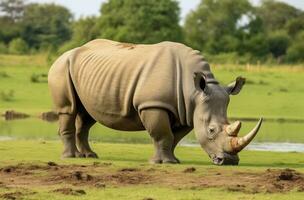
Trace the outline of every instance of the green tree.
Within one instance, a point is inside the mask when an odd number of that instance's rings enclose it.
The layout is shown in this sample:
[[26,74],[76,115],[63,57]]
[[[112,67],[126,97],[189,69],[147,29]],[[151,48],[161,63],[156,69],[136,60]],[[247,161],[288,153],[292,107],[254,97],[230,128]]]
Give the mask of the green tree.
[[286,24],[286,29],[288,32],[288,33],[291,37],[295,37],[299,32],[304,31],[304,12],[300,17],[292,19],[289,20]]
[[2,15],[7,17],[14,21],[17,21],[21,19],[24,11],[25,5],[25,0],[0,0],[0,13],[2,13]]
[[31,48],[39,49],[41,48],[45,48],[49,46],[53,47],[57,47],[62,44],[66,41],[70,39],[71,35],[71,24],[72,16],[69,10],[65,7],[53,4],[30,4],[25,7],[24,15],[22,21],[23,28],[22,29],[22,36]]
[[244,40],[241,48],[239,53],[242,55],[243,54],[249,53],[251,55],[256,58],[263,58],[269,54],[269,45],[267,39],[263,33],[259,33],[259,34],[252,35],[252,36]]
[[142,0],[109,0],[108,2],[103,4],[101,8],[101,16],[99,20],[98,25],[101,30],[101,37],[125,42],[142,43],[153,43],[165,40],[176,41],[182,41],[182,30],[179,24],[179,18],[180,10],[178,4],[175,0],[148,0],[150,1]]
[[9,53],[14,54],[24,54],[28,53],[28,49],[29,49],[27,44],[24,40],[20,38],[15,38],[17,39],[13,39],[9,44]]
[[287,49],[290,43],[290,39],[288,35],[288,34],[283,31],[279,31],[277,32],[271,33],[268,38],[268,43],[269,49],[273,56],[273,57],[278,58],[286,54]]
[[292,19],[297,18],[303,14],[303,11],[299,10],[294,7],[282,2],[271,0],[263,0],[261,5],[257,9],[257,14],[262,20],[264,25],[265,31],[266,29],[269,33],[275,30],[285,29],[284,28],[288,21]]
[[7,53],[8,49],[7,51],[7,46],[2,42],[0,42],[0,54],[4,54]]
[[72,36],[71,40],[66,43],[60,48],[59,53],[62,53],[68,50],[76,47],[82,45],[87,42],[97,38],[100,36],[100,31],[98,27],[97,26],[97,18],[95,17],[85,17],[87,18],[82,18],[77,21],[73,23],[72,27]]
[[14,21],[7,17],[0,17],[0,41],[1,41],[7,44],[13,39],[19,37],[20,37],[21,31],[20,23],[18,22],[14,22]]
[[20,25],[20,21],[23,15],[24,7],[25,9],[25,1],[23,0],[0,0],[0,41],[5,42],[3,43],[8,44],[11,40],[15,38],[20,37],[21,30]]
[[292,43],[292,45],[288,48],[287,52],[286,59],[288,62],[303,62],[304,60],[304,31],[303,31],[299,33]]
[[250,3],[246,0],[239,0],[236,4],[234,0],[202,0],[196,9],[189,14],[186,18],[185,24],[184,28],[186,36],[186,42],[191,46],[197,49],[202,50],[213,53],[232,51],[236,50],[238,43],[240,24],[241,20],[245,16],[249,14],[252,8]]

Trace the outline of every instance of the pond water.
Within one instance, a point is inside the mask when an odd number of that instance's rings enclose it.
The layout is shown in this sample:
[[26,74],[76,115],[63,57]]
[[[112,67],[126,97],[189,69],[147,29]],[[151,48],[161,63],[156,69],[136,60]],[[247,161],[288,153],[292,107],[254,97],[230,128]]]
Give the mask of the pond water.
[[[294,122],[275,122],[266,120],[263,125],[260,131],[248,149],[274,151],[295,151],[304,152],[304,123]],[[10,121],[0,120],[0,141],[14,139],[34,139],[55,140],[59,138],[57,131],[57,122],[49,122],[34,118],[28,118],[21,120],[14,120]],[[139,132],[125,132],[113,130],[97,124],[92,127],[90,134],[90,140],[96,141],[116,143],[151,143],[151,140],[147,133],[143,131]],[[197,145],[194,133],[192,132],[182,140],[182,145]],[[244,122],[240,135],[246,134],[251,128],[255,126],[255,122]]]

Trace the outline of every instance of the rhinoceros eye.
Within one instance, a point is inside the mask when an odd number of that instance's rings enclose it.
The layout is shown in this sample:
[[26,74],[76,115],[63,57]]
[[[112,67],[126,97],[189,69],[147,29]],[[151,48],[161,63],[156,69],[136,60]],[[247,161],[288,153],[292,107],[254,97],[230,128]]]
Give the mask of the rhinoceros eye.
[[215,137],[217,132],[217,130],[215,126],[210,126],[208,129],[208,134],[207,135],[208,139],[212,140],[216,138]]

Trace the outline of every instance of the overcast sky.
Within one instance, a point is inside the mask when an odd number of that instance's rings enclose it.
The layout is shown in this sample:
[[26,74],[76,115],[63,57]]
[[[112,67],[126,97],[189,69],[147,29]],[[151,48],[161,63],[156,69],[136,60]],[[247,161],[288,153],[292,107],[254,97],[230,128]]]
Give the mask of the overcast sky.
[[[99,14],[99,10],[101,5],[101,3],[108,1],[106,0],[27,0],[30,2],[37,2],[41,3],[46,2],[52,2],[54,3],[63,5],[70,9],[76,18],[78,18],[82,16],[97,15]],[[201,0],[178,0],[180,3],[181,11],[181,15],[182,19],[184,19],[188,12],[196,7],[200,1]],[[304,0],[280,0],[300,9],[304,10]],[[250,0],[253,4],[257,4],[261,1],[259,0]]]

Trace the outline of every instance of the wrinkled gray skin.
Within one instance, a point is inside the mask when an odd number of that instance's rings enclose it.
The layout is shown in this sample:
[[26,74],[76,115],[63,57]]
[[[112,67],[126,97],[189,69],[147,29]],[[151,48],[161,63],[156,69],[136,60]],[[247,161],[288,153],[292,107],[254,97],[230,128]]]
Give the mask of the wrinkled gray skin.
[[[97,121],[111,128],[130,131],[147,130],[154,142],[155,153],[149,162],[154,163],[180,163],[174,154],[174,150],[179,141],[193,129],[202,148],[207,152],[213,163],[218,165],[227,164],[233,165],[238,164],[239,160],[237,153],[243,149],[253,138],[257,133],[261,124],[261,120],[253,130],[244,137],[236,137],[242,125],[239,121],[229,124],[227,117],[227,109],[229,101],[229,96],[238,94],[245,82],[244,78],[238,77],[236,81],[225,87],[221,86],[214,78],[207,63],[203,59],[199,53],[181,44],[165,42],[153,45],[139,45],[123,44],[106,40],[95,40],[81,47],[66,53],[59,58],[50,69],[48,80],[56,111],[59,115],[59,133],[64,145],[63,157],[97,157],[96,153],[92,151],[88,141],[89,130]],[[179,65],[177,72],[181,75],[173,76],[177,69],[175,65]],[[171,83],[178,84],[169,87]],[[153,69],[156,73],[153,76]]]

